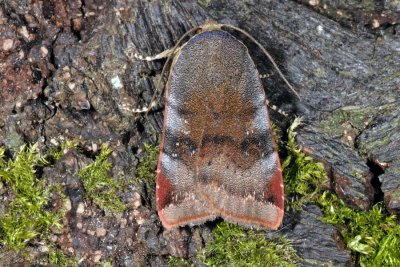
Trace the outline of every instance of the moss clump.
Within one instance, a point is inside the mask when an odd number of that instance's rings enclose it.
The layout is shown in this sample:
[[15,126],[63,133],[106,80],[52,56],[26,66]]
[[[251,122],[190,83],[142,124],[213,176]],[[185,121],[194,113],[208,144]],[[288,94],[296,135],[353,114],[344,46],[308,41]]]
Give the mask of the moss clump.
[[141,158],[137,167],[137,173],[136,178],[133,183],[138,188],[140,188],[141,193],[144,197],[145,201],[149,203],[153,207],[155,207],[155,172],[157,164],[157,161],[159,153],[159,146],[155,146],[145,143],[144,146],[146,154]]
[[297,146],[295,140],[296,133],[295,130],[301,121],[297,117],[290,127],[288,131],[287,151],[288,155],[282,164],[285,188],[285,192],[288,206],[294,208],[300,208],[304,203],[313,201],[320,191],[320,190],[323,183],[327,178],[324,168],[322,164],[314,162],[312,158],[304,154]]
[[169,259],[168,264],[168,266],[179,267],[191,267],[195,265],[189,263],[186,259],[174,257],[171,256]]
[[245,230],[238,226],[224,222],[221,222],[216,228],[213,241],[203,250],[199,256],[202,262],[208,266],[296,266],[295,262],[299,259],[295,251],[286,239],[282,238],[278,238],[271,240],[265,239],[265,233],[261,231],[251,230]]
[[299,123],[296,119],[289,130],[288,145],[287,143],[288,156],[282,164],[285,180],[285,191],[287,195],[292,196],[292,202],[286,203],[292,207],[301,207],[302,204],[309,202],[315,203],[321,207],[324,214],[322,221],[335,225],[339,230],[348,249],[350,249],[356,256],[360,266],[400,266],[400,226],[396,221],[395,215],[387,216],[383,210],[383,203],[376,204],[372,209],[366,212],[354,210],[348,207],[335,195],[328,192],[322,192],[321,187],[326,178],[322,164],[313,162],[311,158],[307,156],[297,148],[295,141],[296,134],[294,130]]
[[36,144],[29,147],[24,145],[14,155],[12,159],[6,160],[4,155],[6,150],[0,146],[0,181],[4,182],[13,191],[9,193],[14,197],[9,204],[5,213],[0,216],[0,243],[12,250],[22,250],[34,237],[46,238],[50,233],[52,227],[61,227],[60,222],[61,214],[45,210],[49,200],[50,190],[45,184],[45,180],[39,180],[36,176],[36,171],[38,167],[46,165],[47,163],[45,156],[40,153]]
[[66,140],[65,142],[61,143],[62,144],[58,147],[51,153],[54,159],[54,160],[58,160],[66,153],[64,152],[70,149],[78,149],[78,142],[70,140]]
[[108,160],[108,157],[112,151],[107,145],[103,145],[100,154],[96,157],[94,162],[82,168],[79,172],[82,182],[86,192],[86,196],[108,214],[117,214],[125,210],[127,207],[118,197],[118,190],[121,189],[121,183],[117,182],[110,176],[111,164]]
[[145,143],[144,146],[146,152],[145,156],[141,159],[138,165],[137,172],[137,174],[141,181],[144,182],[150,186],[155,184],[155,176],[154,171],[156,167],[157,163],[157,159],[159,154],[159,146],[155,146],[148,144]]
[[383,212],[382,204],[378,203],[370,210],[366,212],[360,211],[356,211],[348,207],[335,195],[324,192],[318,200],[323,209],[324,213],[323,221],[329,223],[336,225],[339,229],[348,249],[358,253],[357,255],[359,260],[360,266],[400,266],[400,226],[396,221],[396,215],[386,216]]
[[111,260],[109,259],[107,260],[102,262],[98,264],[99,266],[104,267],[112,267],[113,266]]
[[78,267],[78,263],[76,259],[66,256],[60,249],[52,247],[53,248],[50,248],[48,255],[48,262],[53,266],[63,266],[74,267]]

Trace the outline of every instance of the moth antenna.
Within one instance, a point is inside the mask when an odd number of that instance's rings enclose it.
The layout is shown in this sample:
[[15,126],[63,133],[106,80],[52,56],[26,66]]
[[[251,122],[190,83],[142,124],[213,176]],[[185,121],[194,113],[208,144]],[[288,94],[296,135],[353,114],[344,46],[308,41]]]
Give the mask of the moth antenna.
[[270,61],[274,67],[277,71],[280,76],[284,81],[292,92],[300,99],[300,97],[298,93],[297,92],[287,80],[277,65],[272,57],[267,51],[255,38],[245,31],[237,27],[227,24],[220,24],[220,26],[230,28],[234,30],[238,31],[242,33],[252,41],[260,48]]
[[171,51],[164,65],[161,73],[160,78],[157,83],[155,89],[155,91],[152,98],[150,103],[146,111],[145,116],[147,116],[147,115],[152,108],[153,107],[155,106],[154,102],[158,91],[161,90],[161,95],[162,93],[162,87],[160,90],[161,83],[163,79],[164,74],[167,66],[171,60],[175,55],[174,55],[178,48],[179,48],[179,44],[189,35],[196,31],[201,29],[201,27],[199,26],[194,28],[193,28],[185,33],[177,42]]

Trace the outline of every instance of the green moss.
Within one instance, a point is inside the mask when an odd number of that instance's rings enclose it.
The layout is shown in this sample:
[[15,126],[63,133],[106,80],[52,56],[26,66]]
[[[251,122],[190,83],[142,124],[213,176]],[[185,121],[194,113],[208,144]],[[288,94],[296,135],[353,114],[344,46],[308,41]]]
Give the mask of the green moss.
[[400,189],[395,189],[397,190],[391,191],[390,196],[390,197],[394,199],[399,198],[400,198]]
[[354,77],[354,75],[352,71],[348,71],[342,70],[343,71],[339,71],[338,74],[343,77],[349,79]]
[[189,263],[186,259],[174,257],[171,256],[169,259],[168,264],[168,266],[179,267],[191,267],[195,265]]
[[331,137],[337,138],[342,136],[343,134],[344,129],[342,126],[342,124],[348,121],[349,117],[348,113],[340,109],[333,111],[327,118],[321,121],[320,125],[322,132],[327,134]]
[[384,214],[382,204],[378,203],[370,210],[366,212],[360,211],[356,211],[348,207],[335,195],[324,192],[318,200],[324,212],[324,217],[322,221],[336,225],[339,229],[348,248],[357,254],[359,260],[360,266],[400,266],[400,249],[400,226],[396,221],[395,215],[387,216]]
[[48,261],[51,265],[56,266],[74,267],[78,267],[78,263],[76,259],[66,256],[60,249],[52,247],[53,248],[50,248],[48,256]]
[[159,146],[155,146],[145,143],[144,146],[146,154],[140,159],[137,169],[136,177],[133,182],[134,185],[142,191],[140,195],[150,196],[144,199],[152,206],[155,207],[155,176],[156,178],[155,172],[157,165],[157,161],[159,153]]
[[49,211],[45,208],[49,200],[50,188],[46,187],[44,179],[40,180],[36,177],[36,171],[38,167],[48,164],[44,155],[38,151],[37,145],[33,145],[29,147],[23,145],[18,152],[17,151],[11,159],[6,160],[4,156],[5,152],[4,148],[0,147],[0,181],[4,182],[10,189],[10,195],[14,196],[9,204],[5,213],[0,216],[0,242],[9,249],[14,250],[23,250],[30,241],[35,238],[46,239],[49,235],[52,227],[60,228],[61,226],[59,222],[62,214]]
[[148,144],[144,144],[145,149],[146,153],[145,155],[140,161],[138,165],[137,172],[138,176],[140,180],[146,183],[154,185],[155,183],[155,173],[154,173],[157,163],[157,161],[159,153],[159,146],[155,146]]
[[65,142],[61,143],[62,144],[58,147],[51,153],[55,161],[59,159],[64,155],[65,151],[69,150],[70,149],[78,149],[78,142],[70,140],[66,140]]
[[112,166],[108,159],[109,155],[113,151],[107,146],[103,144],[100,154],[96,157],[94,162],[82,168],[79,172],[83,185],[85,189],[87,198],[95,203],[109,215],[113,214],[117,214],[125,210],[127,207],[118,197],[118,190],[121,189],[121,183],[116,181],[111,177],[110,172]]
[[282,150],[282,146],[283,148],[285,144],[284,143],[282,140],[282,131],[280,127],[277,127],[275,123],[271,121],[271,124],[270,124],[273,135],[274,140],[277,148],[277,152],[278,150],[279,154]]
[[226,222],[222,222],[217,226],[213,240],[208,245],[199,255],[201,261],[208,266],[296,266],[295,262],[299,259],[295,251],[286,239],[282,238],[278,238],[271,240],[265,239],[265,232],[253,230],[246,230],[236,225],[230,224]]
[[96,264],[96,266],[107,267],[111,267],[113,266],[111,260],[109,259],[106,261],[101,262],[98,264]]
[[321,78],[326,77],[326,74],[324,70],[320,68],[317,68],[315,74],[317,77]]
[[359,172],[355,170],[353,170],[351,174],[353,176],[359,179],[363,179],[364,175]]
[[212,0],[198,0],[197,2],[201,5],[205,7],[207,7],[211,4]]
[[367,158],[368,157],[368,153],[366,147],[366,142],[363,140],[359,140],[358,145],[358,155],[363,158]]
[[286,205],[293,208],[300,208],[304,203],[313,201],[319,192],[322,185],[326,180],[327,178],[324,168],[322,164],[314,162],[312,158],[304,154],[297,146],[295,140],[296,133],[295,129],[300,123],[300,119],[296,118],[290,127],[288,131],[287,151],[288,155],[282,164],[285,188],[286,200],[287,200]]
[[366,10],[364,11],[373,12],[374,12],[376,7],[376,5],[375,1],[371,0],[362,0],[361,3],[362,7]]
[[400,77],[400,71],[397,71],[395,72],[390,75],[383,77],[381,81],[384,83],[388,83],[388,82],[397,78]]
[[386,146],[390,144],[391,140],[391,137],[392,139],[394,135],[388,134],[383,137],[385,138],[381,138],[371,141],[372,140],[368,140],[368,143],[364,143],[361,145],[365,146],[362,148],[368,151],[373,151],[374,149],[374,148],[378,147],[378,148]]
[[321,121],[320,128],[322,132],[333,138],[338,138],[342,136],[346,125],[350,124],[352,128],[356,131],[356,134],[358,134],[377,116],[383,114],[389,114],[396,108],[395,104],[391,103],[391,104],[384,105],[377,109],[376,106],[365,107],[353,106],[349,106],[338,109],[331,113],[330,116]]
[[[381,136],[378,138],[372,139],[368,139],[368,142],[360,142],[359,145],[359,150],[366,154],[370,153],[374,153],[374,150],[375,152],[378,147],[378,149],[384,147],[389,147],[391,146],[387,146],[392,142],[397,138],[398,138],[396,134],[388,134]],[[400,117],[394,117],[389,123],[391,128],[387,129],[386,127],[385,131],[390,132],[398,132],[400,129]],[[387,109],[383,109],[385,114],[389,113],[389,109],[385,108]]]
[[[288,206],[301,207],[301,203],[312,202],[318,204],[322,209],[324,214],[323,221],[335,225],[339,230],[348,249],[352,251],[356,256],[361,266],[400,266],[400,226],[396,221],[396,217],[393,215],[389,216],[384,213],[382,203],[377,204],[370,210],[366,212],[354,210],[348,207],[335,195],[328,192],[321,192],[321,186],[325,180],[326,176],[322,164],[313,162],[311,158],[306,156],[296,147],[295,138],[296,134],[294,130],[300,122],[296,119],[289,130],[288,145],[287,143],[288,156],[282,164],[285,178],[285,192],[290,196],[295,196],[295,201],[287,203]],[[357,172],[352,174],[356,176],[360,176]]]

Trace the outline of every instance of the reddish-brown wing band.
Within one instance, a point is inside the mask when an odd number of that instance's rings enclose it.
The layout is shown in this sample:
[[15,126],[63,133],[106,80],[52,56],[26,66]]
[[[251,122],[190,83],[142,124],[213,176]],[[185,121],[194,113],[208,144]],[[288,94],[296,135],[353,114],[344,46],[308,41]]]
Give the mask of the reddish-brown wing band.
[[158,164],[156,193],[158,214],[164,227],[168,229],[188,224],[195,225],[219,217],[231,222],[250,227],[273,229],[277,229],[282,221],[284,204],[282,174],[281,168],[271,130],[264,92],[258,73],[246,47],[229,33],[218,30],[210,30],[195,35],[185,44],[176,57],[167,82],[163,131],[160,155]]

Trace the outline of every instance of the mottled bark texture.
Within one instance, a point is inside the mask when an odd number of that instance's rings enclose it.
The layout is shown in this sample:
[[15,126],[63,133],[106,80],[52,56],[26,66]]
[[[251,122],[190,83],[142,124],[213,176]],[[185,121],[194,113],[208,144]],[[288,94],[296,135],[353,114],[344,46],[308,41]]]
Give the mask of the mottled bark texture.
[[[400,213],[400,70],[399,1],[350,1],[359,3],[343,4],[347,1],[244,1],[226,0],[218,1],[70,0],[2,0],[0,6],[0,143],[9,148],[15,148],[25,142],[39,142],[42,148],[50,148],[67,138],[80,140],[88,154],[106,141],[113,147],[114,175],[134,176],[137,159],[143,156],[143,142],[158,143],[163,119],[161,102],[147,117],[134,114],[129,110],[149,103],[164,61],[147,63],[136,60],[132,55],[136,52],[147,55],[153,55],[173,46],[183,33],[211,18],[240,27],[250,33],[271,53],[286,76],[301,96],[300,100],[294,98],[276,72],[264,81],[267,97],[274,104],[290,113],[303,117],[303,125],[299,128],[298,143],[307,154],[324,163],[331,180],[331,188],[350,206],[364,210],[383,197],[389,211]],[[75,170],[78,163],[88,160],[73,154],[64,157],[65,164],[59,163],[44,172],[56,179],[64,179],[67,171],[66,193],[72,201],[71,210],[65,220],[64,232],[59,234],[58,242],[65,253],[83,258],[82,265],[89,265],[100,259],[112,258],[118,266],[166,265],[168,255],[192,257],[208,237],[208,228],[183,229],[172,234],[163,234],[153,207],[134,205],[121,218],[106,218],[96,207],[87,207],[84,214],[77,211],[84,195]],[[318,221],[322,213],[313,205],[298,216],[288,214],[288,237],[296,241],[295,246],[301,256],[309,261],[323,259],[342,267],[351,263],[350,255],[337,241],[337,233],[335,229]],[[245,37],[236,34],[248,47],[261,74],[271,70],[271,64]],[[272,111],[272,119],[279,127],[287,127],[288,121]],[[135,203],[133,187],[123,198],[126,202]],[[319,251],[304,249],[317,246]],[[106,230],[97,232],[97,227]]]

